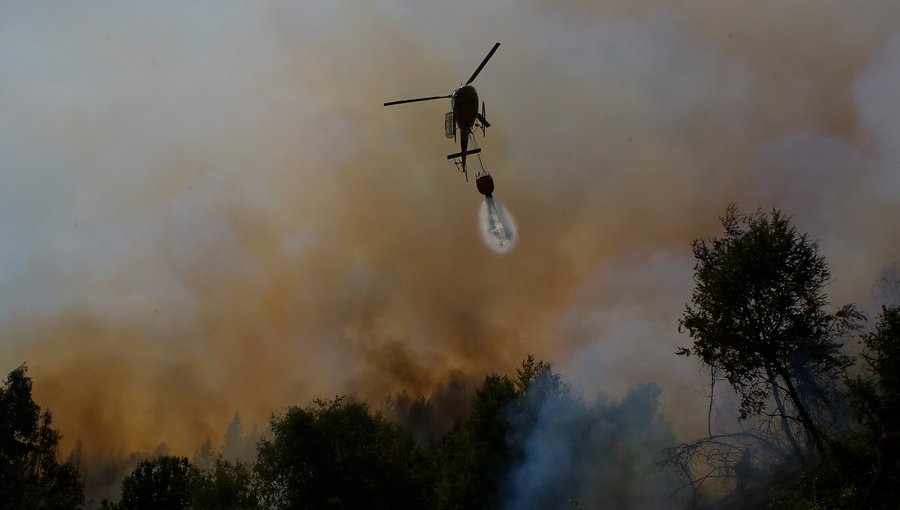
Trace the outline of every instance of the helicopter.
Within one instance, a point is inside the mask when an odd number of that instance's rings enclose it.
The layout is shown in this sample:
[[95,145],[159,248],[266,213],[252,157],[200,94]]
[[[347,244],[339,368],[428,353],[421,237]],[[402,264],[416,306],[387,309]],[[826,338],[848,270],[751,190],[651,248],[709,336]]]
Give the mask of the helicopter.
[[479,104],[478,95],[472,83],[499,47],[501,42],[497,42],[468,80],[449,95],[434,96],[385,102],[384,106],[451,98],[451,111],[445,114],[445,134],[447,138],[457,138],[457,129],[459,133],[460,152],[448,155],[447,160],[461,158],[462,172],[468,176],[466,172],[466,156],[481,153],[481,148],[468,149],[469,138],[474,128],[479,127],[484,135],[485,129],[491,125],[486,119],[485,106],[482,100],[480,113],[478,109]]

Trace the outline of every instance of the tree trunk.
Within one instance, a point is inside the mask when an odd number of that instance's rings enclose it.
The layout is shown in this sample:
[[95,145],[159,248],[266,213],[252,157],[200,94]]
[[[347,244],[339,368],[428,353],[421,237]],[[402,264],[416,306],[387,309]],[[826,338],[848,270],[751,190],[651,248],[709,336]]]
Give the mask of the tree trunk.
[[710,385],[710,393],[708,411],[707,417],[708,437],[712,437],[712,432],[711,423],[715,392],[715,388],[716,376],[714,367],[710,366],[710,374],[711,378]]
[[799,417],[804,427],[812,440],[817,451],[820,455],[824,455],[825,449],[823,441],[819,431],[812,418],[809,414],[798,393],[786,369],[779,369],[779,375],[784,381],[788,391],[788,395],[798,411]]
[[786,435],[788,440],[793,448],[798,460],[803,461],[804,453],[797,440],[791,428],[783,402],[781,398],[779,386],[777,384],[777,376],[773,373],[772,369],[767,367],[766,369],[769,380],[772,385],[773,395],[780,417],[782,427]]

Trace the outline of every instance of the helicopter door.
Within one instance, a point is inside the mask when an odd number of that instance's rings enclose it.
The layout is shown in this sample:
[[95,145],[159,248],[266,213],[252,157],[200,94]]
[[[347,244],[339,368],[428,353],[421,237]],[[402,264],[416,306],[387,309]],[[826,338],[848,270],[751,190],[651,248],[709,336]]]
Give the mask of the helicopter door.
[[453,111],[445,113],[445,138],[455,138],[455,125]]

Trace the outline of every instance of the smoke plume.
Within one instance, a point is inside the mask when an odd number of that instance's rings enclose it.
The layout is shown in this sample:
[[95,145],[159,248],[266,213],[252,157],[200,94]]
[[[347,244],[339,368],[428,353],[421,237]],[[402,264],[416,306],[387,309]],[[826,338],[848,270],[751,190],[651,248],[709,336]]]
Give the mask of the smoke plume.
[[[515,365],[529,352],[558,366],[589,402],[601,391],[616,403],[643,381],[657,384],[659,410],[678,438],[693,437],[704,430],[704,379],[694,364],[670,354],[687,340],[676,332],[677,317],[690,295],[690,240],[718,233],[718,218],[732,201],[743,210],[781,208],[822,246],[836,280],[828,289],[832,301],[876,309],[871,289],[898,255],[900,98],[895,92],[900,65],[900,5],[891,0],[872,0],[863,7],[840,0],[667,2],[659,0],[440,2],[318,0],[290,3],[225,2],[9,2],[0,7],[0,328],[0,367],[7,372],[27,360],[37,402],[53,411],[66,452],[81,438],[85,451],[153,451],[163,440],[174,454],[191,455],[206,438],[222,438],[236,410],[248,431],[285,406],[345,392],[377,401],[405,389],[413,399],[438,385]],[[454,147],[441,135],[448,104],[437,101],[384,109],[384,100],[449,93],[465,80],[496,41],[504,43],[475,81],[492,123],[482,148],[524,235],[504,257],[488,257],[470,216],[480,198],[444,158]]]
[[619,402],[600,395],[592,404],[572,393],[565,385],[553,387],[555,381],[546,376],[538,379],[525,396],[525,402],[511,410],[509,420],[512,428],[511,441],[513,447],[521,449],[522,461],[512,469],[506,486],[507,498],[504,507],[519,510],[553,508],[664,508],[670,493],[663,475],[657,465],[657,453],[674,441],[671,429],[660,419],[657,406],[660,389],[653,385],[642,385],[633,389]]

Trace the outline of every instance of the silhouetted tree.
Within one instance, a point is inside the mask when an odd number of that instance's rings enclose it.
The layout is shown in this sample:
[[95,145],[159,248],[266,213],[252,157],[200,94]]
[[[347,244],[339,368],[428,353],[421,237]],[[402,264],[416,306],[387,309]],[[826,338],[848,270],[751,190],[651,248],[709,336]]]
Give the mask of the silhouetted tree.
[[862,355],[871,375],[857,378],[849,383],[851,399],[867,429],[866,438],[873,446],[874,459],[867,463],[871,468],[870,482],[863,494],[863,501],[875,508],[888,508],[900,499],[900,411],[900,335],[900,307],[884,307],[875,331],[863,336],[865,349]]
[[511,429],[503,412],[518,396],[514,382],[507,377],[494,374],[487,377],[473,396],[468,417],[445,438],[439,449],[440,477],[438,488],[440,509],[492,509],[498,507],[498,492],[511,464],[511,452],[506,438]]
[[477,382],[458,375],[446,383],[440,382],[433,388],[430,396],[414,396],[404,391],[389,397],[382,406],[387,417],[411,433],[418,443],[431,450],[436,449],[441,441],[465,415],[468,409],[472,394],[477,386]]
[[308,408],[291,407],[284,416],[271,418],[272,438],[260,441],[255,470],[260,479],[262,498],[269,508],[365,508],[386,509],[431,507],[433,500],[433,467],[428,453],[414,442],[410,434],[385,419],[380,413],[371,414],[367,404],[341,397],[331,400],[316,400]]
[[810,389],[811,381],[835,380],[852,361],[842,352],[839,338],[858,327],[863,316],[850,304],[833,313],[826,312],[827,299],[823,289],[831,277],[828,267],[816,244],[797,232],[786,217],[776,210],[770,214],[740,215],[732,205],[722,220],[724,235],[711,241],[695,240],[692,246],[696,260],[692,298],[679,323],[693,339],[693,347],[678,350],[681,355],[695,354],[713,370],[724,375],[740,396],[740,418],[762,415],[771,399],[787,436],[793,440],[790,424],[796,420],[820,455],[826,449],[822,434],[811,411],[811,400],[824,396],[813,391],[802,392],[801,383]]
[[[522,362],[521,366],[516,369],[517,375],[515,382],[517,393],[525,393],[527,390],[537,378],[551,373],[552,368],[551,364],[540,360],[536,360],[532,354],[528,354],[525,360]],[[551,375],[557,381],[559,380],[558,376]]]
[[256,443],[260,439],[260,435],[255,427],[251,432],[245,433],[241,418],[239,413],[235,413],[226,430],[223,440],[221,454],[224,459],[232,461],[237,460],[244,462],[252,462],[256,454]]
[[863,426],[834,441],[823,461],[810,472],[794,481],[789,488],[779,493],[770,506],[776,508],[817,509],[821,508],[860,509],[895,509],[900,498],[900,420],[897,410],[900,405],[900,308],[884,307],[875,331],[863,335],[864,350],[862,354],[867,374],[848,380],[848,388],[851,402]]
[[27,368],[23,365],[9,373],[0,391],[0,508],[21,509],[80,508],[84,503],[83,484],[72,462],[60,463],[58,457],[59,432],[52,427],[52,418],[49,410],[42,413],[39,406],[32,400],[32,380],[25,375]]
[[861,413],[861,419],[873,432],[876,437],[892,437],[896,439],[900,425],[900,415],[897,411],[900,407],[900,307],[890,308],[885,307],[873,332],[863,335],[865,349],[861,355],[865,363],[870,375],[859,377],[849,382],[855,407]]
[[198,469],[191,465],[186,457],[160,456],[140,463],[130,475],[123,480],[121,500],[118,507],[123,510],[146,510],[157,509],[186,510],[191,508],[192,495],[201,481],[201,475]]
[[255,510],[261,508],[255,481],[251,468],[239,461],[233,462],[220,458],[215,460],[213,468],[209,471],[201,472],[200,479],[192,495],[192,510]]
[[159,456],[139,463],[133,471],[122,481],[122,495],[119,504],[102,501],[101,510],[161,509],[222,510],[258,510],[262,508],[252,471],[247,465],[238,461],[233,463],[219,457],[212,460],[213,466],[208,470],[199,469],[183,457]]
[[219,455],[212,445],[212,440],[208,437],[196,451],[191,461],[192,464],[199,469],[204,471],[208,471],[214,468],[217,459]]

